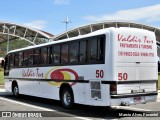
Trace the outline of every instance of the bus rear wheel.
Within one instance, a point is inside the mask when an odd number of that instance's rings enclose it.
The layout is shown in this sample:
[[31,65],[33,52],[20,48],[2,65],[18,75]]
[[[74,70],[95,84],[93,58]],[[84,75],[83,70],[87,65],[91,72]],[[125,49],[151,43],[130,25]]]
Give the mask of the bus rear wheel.
[[74,99],[73,94],[71,90],[71,88],[69,88],[65,87],[62,91],[61,96],[61,100],[63,107],[67,108],[68,109],[72,108],[74,103]]
[[13,84],[13,86],[12,91],[14,96],[17,97],[19,96],[19,89],[17,84]]

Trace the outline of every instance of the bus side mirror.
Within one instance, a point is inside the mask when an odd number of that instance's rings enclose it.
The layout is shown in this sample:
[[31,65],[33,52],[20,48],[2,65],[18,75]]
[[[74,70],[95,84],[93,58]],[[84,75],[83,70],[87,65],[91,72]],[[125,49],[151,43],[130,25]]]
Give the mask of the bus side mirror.
[[4,67],[4,60],[2,60],[1,63],[1,67]]

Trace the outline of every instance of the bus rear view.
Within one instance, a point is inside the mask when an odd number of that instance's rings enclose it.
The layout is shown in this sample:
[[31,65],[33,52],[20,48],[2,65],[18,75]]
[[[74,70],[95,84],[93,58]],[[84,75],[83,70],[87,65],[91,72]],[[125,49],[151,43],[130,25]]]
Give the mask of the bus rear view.
[[127,105],[138,104],[156,101],[157,97],[157,92],[158,86],[157,88],[158,80],[157,58],[157,51],[155,34],[153,32],[145,30],[133,28],[128,29],[124,28],[118,28],[116,29],[111,29],[110,36],[110,46],[111,52],[110,62],[111,74],[112,74],[110,79],[115,80],[110,85],[110,89],[111,105]]

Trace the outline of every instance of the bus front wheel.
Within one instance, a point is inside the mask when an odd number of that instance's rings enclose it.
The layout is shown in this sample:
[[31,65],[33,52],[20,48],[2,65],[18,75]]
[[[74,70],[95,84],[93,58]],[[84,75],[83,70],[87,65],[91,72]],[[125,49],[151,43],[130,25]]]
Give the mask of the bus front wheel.
[[74,99],[72,91],[70,88],[65,87],[62,91],[61,96],[61,101],[63,106],[68,109],[72,108],[74,103]]
[[19,96],[19,89],[17,84],[13,84],[12,91],[14,96],[17,97]]

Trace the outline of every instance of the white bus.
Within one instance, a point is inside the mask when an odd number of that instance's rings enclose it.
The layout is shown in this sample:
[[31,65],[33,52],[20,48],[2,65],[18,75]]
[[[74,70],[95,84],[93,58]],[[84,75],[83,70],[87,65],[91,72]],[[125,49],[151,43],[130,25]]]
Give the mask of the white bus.
[[11,51],[6,55],[5,62],[5,87],[6,91],[13,92],[13,95],[17,96],[21,94],[59,100],[61,101],[64,107],[69,108],[75,103],[94,106],[112,106],[129,105],[147,103],[156,101],[158,92],[157,91],[158,80],[157,53],[156,41],[155,34],[152,32],[147,30],[132,28],[107,28],[105,29],[96,31],[88,34],[66,39],[20,49]]

